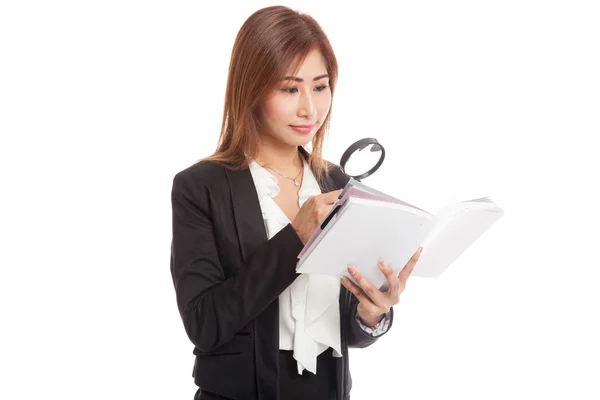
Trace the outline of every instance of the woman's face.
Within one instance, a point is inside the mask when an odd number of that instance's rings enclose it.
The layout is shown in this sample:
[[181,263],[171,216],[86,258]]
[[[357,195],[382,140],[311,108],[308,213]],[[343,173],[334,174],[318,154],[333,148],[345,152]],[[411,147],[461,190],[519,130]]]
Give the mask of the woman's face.
[[[260,132],[269,138],[291,146],[302,146],[312,141],[314,136],[323,123],[328,114],[331,102],[331,94],[325,61],[319,50],[313,50],[307,55],[296,76],[291,76],[292,71],[282,82],[280,86],[271,97],[267,99],[260,111],[260,119],[267,132]],[[298,127],[303,125],[309,125],[305,130]]]

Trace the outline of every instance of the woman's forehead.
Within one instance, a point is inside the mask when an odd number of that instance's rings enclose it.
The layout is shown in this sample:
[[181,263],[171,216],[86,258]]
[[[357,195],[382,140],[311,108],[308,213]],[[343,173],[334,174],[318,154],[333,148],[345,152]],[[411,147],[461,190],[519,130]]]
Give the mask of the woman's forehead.
[[319,49],[312,49],[303,60],[299,54],[293,61],[287,71],[286,77],[296,77],[305,80],[311,80],[319,76],[327,73],[326,63]]

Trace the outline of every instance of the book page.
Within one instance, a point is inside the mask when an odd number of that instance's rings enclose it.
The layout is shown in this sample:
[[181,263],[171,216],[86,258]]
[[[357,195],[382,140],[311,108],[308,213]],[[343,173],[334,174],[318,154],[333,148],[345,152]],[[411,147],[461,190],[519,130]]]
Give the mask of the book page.
[[423,243],[423,251],[413,271],[412,276],[429,277],[437,277],[455,261],[486,231],[503,215],[502,211],[495,208],[489,209],[489,205],[473,203],[466,203],[461,207],[453,205],[442,210],[439,214],[438,224],[432,230]]

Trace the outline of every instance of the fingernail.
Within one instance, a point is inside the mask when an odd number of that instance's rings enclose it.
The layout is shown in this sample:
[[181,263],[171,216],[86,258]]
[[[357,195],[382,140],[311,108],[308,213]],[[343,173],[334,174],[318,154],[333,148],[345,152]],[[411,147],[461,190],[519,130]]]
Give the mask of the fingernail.
[[356,273],[356,269],[352,266],[351,265],[348,269],[351,274],[355,274]]
[[385,269],[385,265],[383,261],[379,261],[378,264],[379,268],[381,269]]
[[422,254],[421,253],[423,249],[423,247],[419,247],[418,254]]
[[339,279],[341,279],[342,284],[346,284],[347,278],[343,276]]

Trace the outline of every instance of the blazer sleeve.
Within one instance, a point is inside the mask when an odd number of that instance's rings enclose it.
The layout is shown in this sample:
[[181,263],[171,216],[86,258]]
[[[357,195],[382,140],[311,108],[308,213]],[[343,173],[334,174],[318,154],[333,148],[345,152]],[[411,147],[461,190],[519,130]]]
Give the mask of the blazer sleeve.
[[345,295],[349,296],[350,300],[348,301],[349,306],[345,308],[344,316],[343,317],[346,322],[347,332],[348,347],[359,348],[364,348],[369,346],[374,343],[388,332],[392,326],[393,322],[393,317],[394,311],[392,306],[387,315],[389,322],[386,330],[380,334],[375,336],[371,333],[364,331],[356,317],[358,303],[358,299],[347,289],[342,286],[342,290],[346,291]]
[[205,352],[209,352],[232,339],[236,334],[264,311],[298,276],[295,271],[297,256],[304,246],[290,223],[269,240],[258,247],[236,274],[226,279],[224,269],[219,260],[210,211],[208,188],[180,173],[174,177],[171,196],[173,232],[171,248],[171,272],[175,289],[178,308],[188,337],[195,346]]

